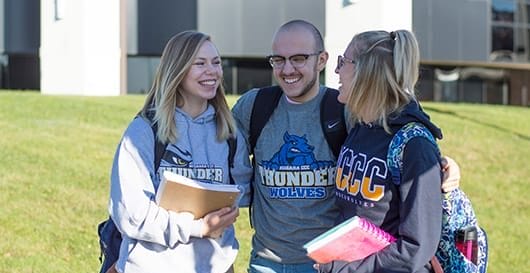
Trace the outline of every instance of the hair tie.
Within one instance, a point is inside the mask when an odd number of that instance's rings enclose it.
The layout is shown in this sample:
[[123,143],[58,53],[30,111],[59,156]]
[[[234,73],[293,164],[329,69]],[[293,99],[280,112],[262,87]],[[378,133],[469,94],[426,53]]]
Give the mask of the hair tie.
[[391,33],[390,31],[390,38],[393,40],[397,39],[396,38],[396,34],[393,30]]

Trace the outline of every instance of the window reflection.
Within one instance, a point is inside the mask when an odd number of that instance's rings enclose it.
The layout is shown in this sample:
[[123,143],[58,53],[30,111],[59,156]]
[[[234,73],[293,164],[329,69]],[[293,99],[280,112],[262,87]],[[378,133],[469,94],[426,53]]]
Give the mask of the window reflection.
[[530,0],[491,0],[492,21],[491,36],[491,49],[490,60],[495,61],[509,61],[526,62],[530,61]]
[[503,50],[513,51],[513,28],[511,27],[503,27],[493,26],[492,29],[492,51]]
[[513,0],[492,0],[492,13],[493,21],[512,22],[514,21],[515,4]]

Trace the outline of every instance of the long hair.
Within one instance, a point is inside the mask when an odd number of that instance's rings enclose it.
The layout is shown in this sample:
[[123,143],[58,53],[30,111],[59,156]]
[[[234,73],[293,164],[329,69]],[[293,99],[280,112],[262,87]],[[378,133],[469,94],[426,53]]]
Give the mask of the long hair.
[[[164,49],[151,87],[140,114],[147,117],[149,111],[154,111],[154,121],[158,126],[157,134],[160,141],[164,143],[176,142],[178,135],[178,129],[175,124],[175,108],[184,106],[184,102],[181,84],[188,72],[195,59],[199,49],[205,41],[212,41],[209,35],[195,31],[184,31],[174,36],[169,40]],[[208,101],[215,108],[216,116],[217,139],[221,141],[230,137],[234,137],[236,133],[236,124],[225,98],[225,92],[222,79],[216,93],[215,97]]]
[[406,30],[399,30],[391,33],[384,31],[369,31],[355,35],[349,45],[352,49],[355,66],[352,89],[347,100],[347,106],[351,113],[354,122],[375,118],[375,122],[384,127],[385,131],[390,132],[387,120],[390,114],[400,110],[413,99],[415,99],[414,88],[418,79],[419,69],[419,47],[414,34]]

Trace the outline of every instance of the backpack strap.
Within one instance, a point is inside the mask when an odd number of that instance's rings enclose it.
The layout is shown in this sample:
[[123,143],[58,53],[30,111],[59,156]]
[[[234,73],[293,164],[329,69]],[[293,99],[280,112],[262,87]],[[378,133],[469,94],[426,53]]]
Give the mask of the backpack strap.
[[254,103],[250,119],[249,138],[250,152],[253,153],[255,146],[263,128],[266,124],[276,108],[283,93],[279,86],[270,86],[258,90]]
[[158,123],[154,121],[154,117],[155,113],[154,111],[148,111],[146,114],[145,118],[149,121],[153,134],[155,142],[154,151],[154,169],[155,173],[157,172],[161,162],[161,160],[165,152],[167,145],[167,143],[163,143],[160,141],[157,133],[158,129]]
[[327,142],[336,158],[338,158],[341,148],[347,136],[347,131],[344,116],[344,105],[336,99],[339,94],[338,90],[327,88],[320,106],[320,111],[321,127]]
[[[272,115],[278,104],[283,92],[279,86],[270,86],[259,89],[255,98],[250,119],[249,134],[248,141],[249,139],[249,150],[252,155],[258,139],[264,127]],[[252,207],[254,191],[252,184],[251,183],[250,189],[249,212],[249,221],[251,228],[253,228],[252,219]],[[255,164],[254,156],[251,163]]]
[[233,178],[231,170],[234,166],[234,161],[235,155],[237,148],[237,138],[235,137],[229,137],[227,140],[227,141],[229,148],[228,158],[229,174],[230,184],[235,184],[235,182]]
[[393,137],[389,145],[387,155],[387,164],[389,169],[392,176],[392,180],[395,185],[400,185],[401,181],[401,177],[403,153],[405,147],[409,140],[415,137],[423,137],[425,138],[435,145],[435,147],[438,147],[434,137],[431,133],[423,124],[416,122],[411,122],[399,129]]
[[167,145],[159,141],[159,139],[156,133],[158,125],[155,122],[152,126],[153,132],[155,136],[155,140],[154,157],[154,168],[155,172],[157,172],[161,162],[161,160],[165,152]]
[[[423,124],[416,122],[411,122],[400,128],[393,137],[389,145],[387,153],[387,164],[391,174],[393,183],[398,186],[401,184],[401,174],[403,167],[403,152],[406,145],[410,140],[416,137],[424,137],[432,143],[438,148],[435,139],[431,133]],[[436,256],[433,256],[430,261],[430,265],[435,273],[445,273],[439,261]],[[438,149],[438,154],[440,153]]]

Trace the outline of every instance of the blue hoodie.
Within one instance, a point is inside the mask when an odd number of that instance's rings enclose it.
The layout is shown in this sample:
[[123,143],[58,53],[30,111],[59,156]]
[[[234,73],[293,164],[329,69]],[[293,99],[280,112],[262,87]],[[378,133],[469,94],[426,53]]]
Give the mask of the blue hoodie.
[[[403,167],[401,185],[397,186],[393,184],[386,160],[389,145],[394,133],[407,123],[419,122],[426,126],[436,138],[442,139],[441,130],[433,124],[415,101],[411,101],[400,113],[390,115],[388,122],[393,134],[389,134],[379,125],[359,123],[352,128],[342,148],[338,162],[337,179],[347,179],[346,188],[337,183],[336,202],[340,210],[339,223],[355,215],[366,218],[398,239],[386,248],[362,260],[349,263],[338,261],[321,266],[320,272],[351,272],[360,273],[391,272],[431,272],[429,261],[434,255],[440,238],[442,210],[440,187],[441,189],[442,174],[436,147],[425,138],[413,138],[406,146],[403,153]],[[359,183],[359,188],[349,187],[355,183]]]
[[[167,169],[204,182],[229,183],[228,146],[227,141],[218,141],[216,136],[215,109],[210,104],[205,112],[194,118],[177,108],[175,114],[175,120],[178,130],[177,142],[168,144],[158,172],[154,168],[154,137],[149,123],[141,118],[136,118],[129,124],[117,149],[111,173],[111,198],[109,204],[109,213],[123,236],[117,268],[119,272],[136,273],[152,272],[163,273],[190,272],[226,272],[235,260],[238,250],[238,243],[235,237],[233,225],[227,228],[219,239],[201,238],[202,220],[193,220],[191,213],[177,213],[163,209],[154,202],[160,179],[160,173]],[[243,137],[238,133],[237,149],[234,160],[234,167],[230,170],[235,183],[242,186],[246,193],[253,173],[249,160],[247,148]]]

